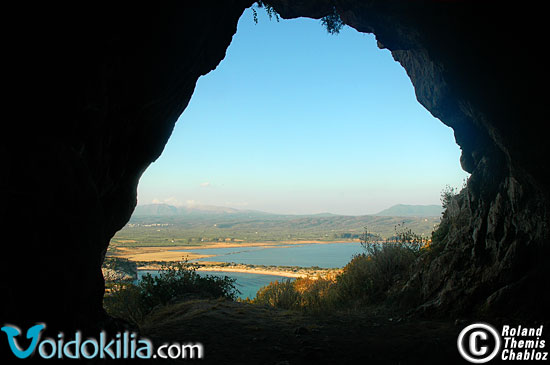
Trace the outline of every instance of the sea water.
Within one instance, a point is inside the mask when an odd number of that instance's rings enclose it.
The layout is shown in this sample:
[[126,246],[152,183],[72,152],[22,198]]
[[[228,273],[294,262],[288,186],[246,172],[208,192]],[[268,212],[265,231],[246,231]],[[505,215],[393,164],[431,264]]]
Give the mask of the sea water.
[[310,244],[299,244],[275,246],[262,246],[252,247],[248,246],[224,248],[209,248],[189,250],[176,250],[182,252],[210,255],[214,255],[213,257],[197,259],[192,261],[211,261],[243,264],[285,266],[291,266],[310,267],[315,266],[323,268],[340,268],[344,266],[351,260],[354,255],[364,252],[362,246],[357,242],[346,242],[344,243]]
[[[346,242],[344,243],[312,244],[300,244],[269,246],[247,246],[224,248],[210,248],[187,250],[174,250],[179,252],[211,255],[215,256],[193,260],[193,262],[210,261],[243,264],[274,266],[294,266],[305,267],[338,268],[344,267],[355,255],[363,252],[361,245],[356,242]],[[239,298],[254,298],[258,290],[273,281],[294,280],[283,276],[248,273],[213,271],[196,271],[200,275],[209,275],[226,276],[236,279],[236,287],[241,293]],[[144,273],[156,274],[156,271],[140,271],[138,273],[138,281]]]

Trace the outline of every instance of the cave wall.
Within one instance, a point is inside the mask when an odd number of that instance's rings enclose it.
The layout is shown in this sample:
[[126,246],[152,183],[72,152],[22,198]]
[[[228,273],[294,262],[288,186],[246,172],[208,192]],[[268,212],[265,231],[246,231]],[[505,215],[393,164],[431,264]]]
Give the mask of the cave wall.
[[[4,129],[1,151],[5,163],[0,188],[5,201],[2,207],[5,252],[0,288],[3,294],[0,322],[21,324],[44,322],[60,327],[105,327],[108,320],[101,308],[103,285],[100,266],[111,236],[127,222],[135,206],[137,181],[147,166],[160,155],[176,121],[189,102],[197,79],[215,68],[224,56],[241,14],[253,2],[234,0],[219,2],[177,2],[166,4],[61,5],[45,4],[9,9],[12,21],[5,44],[5,71],[10,115]],[[408,287],[420,295],[419,307],[438,310],[443,313],[463,313],[484,307],[489,312],[508,314],[510,298],[541,295],[530,279],[548,274],[542,259],[548,252],[548,176],[539,105],[533,102],[532,91],[537,75],[535,54],[525,51],[535,47],[542,22],[536,21],[536,12],[528,7],[497,8],[496,2],[427,1],[274,1],[270,2],[283,18],[302,16],[320,18],[336,8],[344,22],[362,32],[375,33],[381,47],[389,49],[411,78],[419,101],[438,119],[454,129],[456,139],[462,150],[462,168],[472,173],[467,189],[458,198],[446,217],[460,217],[449,231],[446,248],[440,258],[417,270]],[[526,313],[541,314],[540,308],[526,299],[520,301]],[[515,21],[525,16],[535,20],[521,28]],[[512,49],[521,44],[522,53]]]
[[28,324],[46,322],[49,328],[103,328],[109,324],[102,308],[104,284],[100,266],[111,237],[126,224],[136,204],[136,187],[141,174],[161,153],[177,119],[188,104],[198,78],[214,69],[224,57],[242,13],[252,2],[235,0],[215,4],[203,2],[173,2],[161,4],[116,2],[108,4],[35,4],[31,7],[10,8],[9,13],[14,21],[7,42],[5,55],[10,118],[3,131],[2,156],[5,162],[0,188],[4,199],[2,210],[5,250],[1,284],[2,298],[0,322],[17,324],[24,328]]

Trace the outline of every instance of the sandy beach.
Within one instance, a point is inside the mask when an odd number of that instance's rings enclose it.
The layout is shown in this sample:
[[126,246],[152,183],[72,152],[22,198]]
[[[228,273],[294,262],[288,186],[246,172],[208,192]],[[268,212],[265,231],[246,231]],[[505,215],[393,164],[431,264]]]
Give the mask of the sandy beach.
[[[269,275],[282,276],[292,278],[298,278],[312,276],[305,272],[300,271],[296,272],[282,270],[274,270],[259,268],[253,268],[247,267],[243,265],[227,266],[221,266],[215,265],[218,263],[213,263],[212,265],[204,266],[198,268],[197,271],[208,272],[210,271],[223,272],[254,273],[255,274]],[[138,270],[157,270],[161,269],[161,265],[146,265],[142,266],[138,266]]]
[[214,255],[209,255],[189,253],[180,252],[175,250],[189,249],[186,246],[142,247],[122,247],[118,246],[108,253],[107,256],[127,259],[131,261],[143,261],[147,262],[152,261],[169,261],[174,262],[186,259],[190,260],[208,257],[212,257]]
[[268,275],[282,276],[292,278],[296,278],[307,277],[308,275],[307,273],[293,272],[278,270],[270,270],[258,268],[250,268],[242,267],[244,268],[234,267],[218,267],[212,266],[214,267],[201,267],[196,271],[206,271],[204,272],[213,271],[233,272],[246,273],[250,273]]
[[[281,276],[291,278],[303,278],[308,277],[314,279],[321,277],[332,277],[342,271],[341,269],[316,269],[304,268],[296,269],[281,267],[253,267],[240,264],[228,266],[218,262],[202,262],[200,267],[197,268],[197,271],[210,272],[208,271],[225,272],[252,273],[255,274]],[[138,266],[138,270],[157,270],[161,269],[161,265],[157,264],[147,264]]]

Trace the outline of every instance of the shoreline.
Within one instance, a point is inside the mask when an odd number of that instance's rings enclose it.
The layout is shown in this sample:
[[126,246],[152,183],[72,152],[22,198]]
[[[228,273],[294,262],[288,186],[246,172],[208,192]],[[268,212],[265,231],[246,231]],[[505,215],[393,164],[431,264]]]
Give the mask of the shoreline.
[[199,271],[207,272],[212,271],[225,272],[232,273],[230,272],[244,273],[248,273],[266,275],[280,276],[292,278],[301,278],[309,276],[303,273],[294,273],[282,271],[274,270],[265,270],[253,268],[249,269],[231,268],[227,268],[221,267],[217,268],[213,267],[211,268],[200,268],[196,270]]
[[[307,274],[292,273],[283,271],[273,270],[264,270],[251,268],[249,269],[242,268],[222,267],[203,267],[195,269],[196,271],[207,272],[213,271],[220,272],[225,272],[229,273],[233,272],[242,273],[248,273],[266,275],[280,276],[292,278],[296,278],[307,277]],[[159,270],[161,267],[153,266],[144,266],[138,268],[138,271]]]
[[[206,265],[202,265],[196,268],[196,271],[208,272],[212,271],[232,273],[231,272],[279,276],[291,278],[306,278],[308,277],[312,279],[331,277],[341,272],[343,269],[312,269],[308,268],[288,269],[281,267],[271,267],[265,268],[241,264],[235,265],[225,265],[221,266],[220,263],[213,262]],[[136,269],[139,271],[156,270],[161,270],[161,264],[149,264],[140,266]]]

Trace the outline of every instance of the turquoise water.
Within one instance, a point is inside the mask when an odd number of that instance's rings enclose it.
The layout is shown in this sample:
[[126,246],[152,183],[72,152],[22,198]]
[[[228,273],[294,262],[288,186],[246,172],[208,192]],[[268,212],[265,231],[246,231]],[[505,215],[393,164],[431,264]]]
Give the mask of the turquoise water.
[[359,243],[351,242],[345,243],[315,244],[301,244],[281,246],[261,247],[210,248],[190,250],[178,250],[176,251],[201,254],[215,255],[214,257],[199,259],[194,261],[212,261],[242,264],[309,267],[316,266],[323,268],[339,268],[345,266],[355,254],[363,253],[363,249]]
[[[237,296],[243,299],[248,298],[254,298],[257,292],[261,287],[265,286],[274,281],[290,280],[294,280],[294,279],[273,275],[268,275],[247,273],[212,271],[205,272],[197,271],[198,274],[202,276],[208,275],[219,276],[221,277],[226,276],[236,279],[235,285],[241,293]],[[159,271],[151,270],[138,270],[138,281],[144,275],[148,273],[152,275],[157,275]]]
[[[310,267],[315,266],[323,268],[339,268],[345,266],[355,255],[363,252],[360,243],[344,243],[316,244],[301,244],[265,247],[253,247],[211,248],[188,250],[175,250],[181,252],[216,255],[212,257],[199,259],[194,261],[212,261],[242,264]],[[280,276],[249,273],[242,273],[215,271],[203,272],[197,271],[201,275],[207,275],[228,276],[236,279],[236,286],[241,293],[238,297],[245,298],[254,298],[259,289],[273,281],[289,280],[289,278]],[[157,274],[157,271],[138,271],[138,280],[145,273]]]

